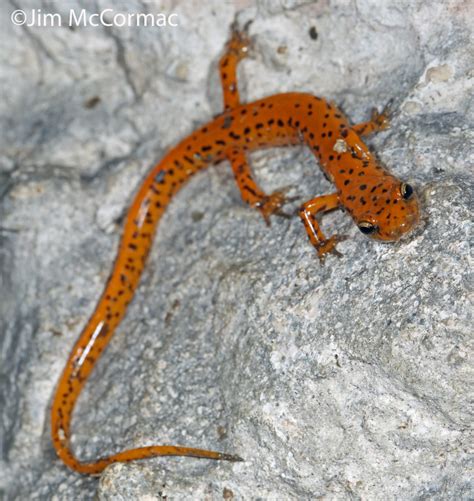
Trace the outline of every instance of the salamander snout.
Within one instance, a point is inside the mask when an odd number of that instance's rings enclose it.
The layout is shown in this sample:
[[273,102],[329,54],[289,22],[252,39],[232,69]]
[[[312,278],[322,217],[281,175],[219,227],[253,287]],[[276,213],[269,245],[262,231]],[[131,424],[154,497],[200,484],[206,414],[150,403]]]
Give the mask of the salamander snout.
[[[399,181],[394,178],[389,178],[382,186],[378,185],[371,200],[372,204],[372,209],[361,214],[356,221],[361,232],[372,238],[384,241],[397,241],[412,230],[417,224],[419,220],[419,202],[413,187],[409,184]],[[381,195],[376,195],[377,191]]]

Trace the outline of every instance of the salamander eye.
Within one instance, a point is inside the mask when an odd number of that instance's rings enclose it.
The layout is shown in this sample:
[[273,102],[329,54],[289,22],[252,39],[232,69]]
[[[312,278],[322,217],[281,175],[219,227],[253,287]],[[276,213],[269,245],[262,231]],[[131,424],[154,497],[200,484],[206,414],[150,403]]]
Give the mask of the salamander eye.
[[403,199],[407,200],[410,199],[414,191],[411,185],[410,185],[406,183],[402,183],[400,187],[400,191],[403,198]]
[[358,224],[358,226],[359,230],[364,234],[368,235],[373,233],[377,230],[377,226],[376,226],[369,222],[365,221],[364,221]]

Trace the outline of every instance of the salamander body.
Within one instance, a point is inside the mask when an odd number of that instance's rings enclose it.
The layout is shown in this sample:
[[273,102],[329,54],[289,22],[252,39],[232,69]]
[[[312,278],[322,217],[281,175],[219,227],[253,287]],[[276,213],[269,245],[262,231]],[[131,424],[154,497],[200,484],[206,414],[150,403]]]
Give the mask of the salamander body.
[[326,239],[315,216],[337,208],[345,208],[363,233],[380,240],[396,241],[415,226],[419,217],[418,201],[413,188],[387,172],[377,161],[360,137],[382,129],[388,124],[386,113],[373,113],[371,121],[353,126],[335,105],[321,98],[305,93],[291,93],[279,94],[246,104],[241,104],[237,88],[236,71],[239,61],[246,56],[250,42],[245,32],[234,31],[219,65],[224,97],[224,112],[177,144],[149,173],[136,194],[128,211],[116,260],[102,296],[73,349],[58,384],[51,411],[51,426],[53,443],[57,453],[67,466],[80,473],[98,474],[109,464],[157,456],[190,456],[213,459],[240,460],[238,456],[200,449],[168,445],[151,446],[128,450],[91,462],[80,462],[70,450],[71,416],[78,396],[94,366],[124,315],[138,285],[158,223],[170,201],[184,183],[197,172],[225,160],[230,162],[244,202],[259,210],[267,223],[272,214],[282,214],[281,209],[286,200],[281,190],[268,195],[262,191],[253,176],[246,157],[249,152],[267,147],[305,145],[313,152],[325,174],[335,187],[333,193],[315,198],[303,204],[299,212],[311,242],[322,260],[329,253],[337,253],[335,245],[342,238],[335,236]]

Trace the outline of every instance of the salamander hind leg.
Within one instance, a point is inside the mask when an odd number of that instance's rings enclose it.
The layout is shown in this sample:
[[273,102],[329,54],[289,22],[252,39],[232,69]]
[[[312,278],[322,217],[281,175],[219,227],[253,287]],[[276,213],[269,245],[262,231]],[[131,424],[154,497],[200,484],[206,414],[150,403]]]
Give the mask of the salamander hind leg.
[[388,129],[390,126],[390,118],[393,113],[392,108],[392,101],[389,101],[382,111],[381,113],[375,108],[372,109],[371,120],[352,126],[352,128],[358,135],[362,136],[366,136],[371,134],[377,132]]
[[240,191],[243,200],[252,207],[258,209],[262,215],[267,225],[270,225],[270,216],[273,214],[285,217],[290,217],[290,215],[283,212],[281,208],[286,202],[291,200],[285,197],[284,190],[277,191],[269,195],[265,194],[254,179],[251,170],[244,152],[238,151],[233,151],[229,156],[229,158],[236,182]]
[[219,70],[223,93],[224,107],[226,112],[240,105],[240,99],[237,81],[237,67],[239,62],[243,59],[248,56],[252,43],[248,33],[248,27],[250,23],[247,23],[242,31],[239,31],[234,23],[232,27],[232,34],[230,39],[226,45],[225,52],[221,58],[219,64]]
[[320,196],[306,202],[300,207],[299,215],[303,222],[309,238],[311,242],[317,251],[319,259],[323,262],[328,253],[332,253],[338,256],[342,255],[334,248],[338,242],[346,239],[346,237],[335,235],[327,239],[322,231],[316,218],[317,213],[324,213],[339,208],[341,205],[338,193],[328,195]]

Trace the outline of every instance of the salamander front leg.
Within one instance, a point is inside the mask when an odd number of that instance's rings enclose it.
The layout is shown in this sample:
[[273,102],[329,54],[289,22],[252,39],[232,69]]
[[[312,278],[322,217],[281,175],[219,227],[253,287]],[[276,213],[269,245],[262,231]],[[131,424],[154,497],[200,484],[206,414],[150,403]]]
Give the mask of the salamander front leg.
[[227,43],[225,53],[221,58],[219,64],[219,69],[222,87],[223,89],[224,111],[230,110],[240,105],[240,100],[237,82],[237,67],[239,62],[246,57],[247,57],[252,44],[248,34],[248,27],[250,23],[247,23],[242,31],[238,31],[235,25],[233,25],[231,38]]
[[258,209],[261,213],[267,225],[270,225],[270,215],[274,214],[284,217],[292,217],[281,211],[281,207],[289,200],[284,195],[283,190],[277,191],[269,195],[265,194],[254,179],[249,165],[244,152],[237,151],[230,154],[229,158],[236,182],[240,191],[243,200],[252,207]]
[[390,117],[392,113],[391,104],[392,106],[392,101],[389,101],[380,114],[375,107],[372,111],[370,120],[356,125],[352,126],[352,128],[358,135],[362,136],[366,136],[379,131],[389,128],[390,124]]
[[336,235],[326,239],[317,221],[316,216],[319,212],[324,213],[339,208],[341,205],[338,193],[329,195],[319,196],[303,204],[300,209],[299,214],[304,224],[308,235],[311,242],[316,249],[320,260],[324,261],[326,254],[331,253],[341,256],[335,247],[337,243],[345,239],[346,237]]

